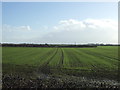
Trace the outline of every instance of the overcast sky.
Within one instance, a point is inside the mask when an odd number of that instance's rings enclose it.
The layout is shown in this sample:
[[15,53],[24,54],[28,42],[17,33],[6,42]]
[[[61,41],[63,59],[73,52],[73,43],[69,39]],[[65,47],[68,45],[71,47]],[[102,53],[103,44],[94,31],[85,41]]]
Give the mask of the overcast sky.
[[75,3],[71,2],[15,2],[4,2],[2,5],[2,20],[3,29],[2,33],[3,37],[3,42],[24,43],[76,43],[118,43],[118,6],[116,1],[116,3],[111,2],[111,3],[106,2],[100,3],[102,2],[79,2]]

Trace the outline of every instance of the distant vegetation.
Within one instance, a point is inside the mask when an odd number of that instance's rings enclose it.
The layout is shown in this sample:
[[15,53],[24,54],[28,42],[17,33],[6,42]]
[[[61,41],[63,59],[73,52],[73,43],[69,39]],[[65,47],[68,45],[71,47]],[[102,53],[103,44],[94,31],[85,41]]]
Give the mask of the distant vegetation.
[[44,44],[29,44],[25,43],[21,44],[12,44],[8,43],[4,43],[3,42],[2,47],[91,47],[104,46],[120,46],[116,44],[115,45],[113,44],[76,44],[78,45],[74,44],[46,44],[48,43]]

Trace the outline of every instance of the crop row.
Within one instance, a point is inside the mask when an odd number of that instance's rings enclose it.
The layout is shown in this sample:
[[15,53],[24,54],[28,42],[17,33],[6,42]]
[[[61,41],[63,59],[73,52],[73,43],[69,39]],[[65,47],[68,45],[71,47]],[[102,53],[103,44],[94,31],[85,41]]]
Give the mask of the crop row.
[[98,74],[103,77],[107,75],[111,76],[115,76],[117,75],[118,61],[119,63],[118,56],[118,47],[116,46],[99,46],[101,47],[93,48],[45,48],[27,47],[3,47],[3,58],[2,56],[3,64],[3,72],[23,72],[24,74],[24,70],[26,73],[28,69],[29,72],[43,73],[50,74],[60,74],[75,75],[79,76],[87,74],[89,75],[94,74],[94,77],[97,73]]

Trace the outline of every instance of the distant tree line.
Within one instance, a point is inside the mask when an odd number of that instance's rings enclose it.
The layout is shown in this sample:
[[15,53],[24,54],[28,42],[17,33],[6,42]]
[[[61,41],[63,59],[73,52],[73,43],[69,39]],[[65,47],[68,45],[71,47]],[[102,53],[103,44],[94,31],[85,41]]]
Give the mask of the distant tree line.
[[3,46],[1,47],[96,47],[98,46],[94,44],[94,45],[91,44],[79,45],[65,44],[13,44],[5,43],[1,45]]
[[46,44],[48,43],[44,44],[25,44],[27,43],[23,44],[17,44],[3,43],[5,44],[0,44],[0,46],[5,47],[91,47],[104,46],[120,46],[120,45],[116,44],[117,45],[111,44],[83,44],[85,45],[81,44],[83,45],[77,44],[79,45],[69,44]]

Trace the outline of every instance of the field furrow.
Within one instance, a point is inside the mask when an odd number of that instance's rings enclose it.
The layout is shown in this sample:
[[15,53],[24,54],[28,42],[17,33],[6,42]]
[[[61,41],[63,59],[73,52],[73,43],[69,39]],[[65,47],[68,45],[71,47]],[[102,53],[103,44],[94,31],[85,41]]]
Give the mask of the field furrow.
[[49,64],[55,56],[57,54],[58,50],[58,48],[56,48],[56,49],[52,55],[51,54],[50,58],[47,59],[45,63],[42,64],[42,66],[40,66],[39,70],[43,73],[48,73],[46,74],[50,73],[50,68]]
[[58,67],[61,68],[63,67],[64,57],[64,53],[62,48],[60,48],[61,52],[61,55]]

